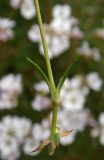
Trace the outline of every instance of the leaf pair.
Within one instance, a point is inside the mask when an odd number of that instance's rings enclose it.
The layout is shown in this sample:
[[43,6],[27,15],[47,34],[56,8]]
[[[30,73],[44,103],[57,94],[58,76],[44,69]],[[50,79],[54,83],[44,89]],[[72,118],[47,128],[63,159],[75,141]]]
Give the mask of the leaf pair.
[[[78,60],[79,56],[77,55],[71,64],[70,64],[65,72],[59,82],[58,87],[57,85],[57,90],[60,92],[63,85],[71,70],[71,69],[76,61]],[[28,57],[27,56],[27,60],[33,65],[34,65],[35,68],[39,73],[45,82],[47,83],[50,90],[52,93],[52,91],[51,87],[50,82],[47,76],[44,72],[40,67],[38,64],[37,64],[32,60]]]
[[44,147],[48,146],[49,154],[49,155],[53,155],[56,148],[57,147],[58,147],[60,142],[60,138],[62,138],[70,135],[73,131],[73,129],[71,130],[57,133],[55,133],[49,137],[49,138],[45,140],[36,148],[31,152],[33,152],[42,151]]

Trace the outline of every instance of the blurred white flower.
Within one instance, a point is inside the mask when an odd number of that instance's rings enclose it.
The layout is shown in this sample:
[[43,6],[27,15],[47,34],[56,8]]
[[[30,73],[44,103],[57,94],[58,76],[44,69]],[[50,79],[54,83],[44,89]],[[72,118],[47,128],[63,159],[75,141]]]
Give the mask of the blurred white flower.
[[[20,149],[22,145],[26,143],[26,139],[27,141],[29,137],[30,137],[32,129],[32,124],[30,120],[26,118],[22,117],[23,118],[20,118],[16,116],[13,117],[9,116],[5,116],[0,123],[0,154],[2,159],[15,160],[18,158],[19,158],[20,154]],[[31,153],[30,149],[28,152],[30,151]],[[32,147],[31,149],[33,149]]]
[[35,109],[37,111],[41,111],[45,109],[48,109],[51,103],[49,98],[40,94],[36,95],[36,96],[32,102],[31,104],[33,109]]
[[7,134],[5,135],[11,135],[15,137],[18,141],[18,142],[23,143],[24,138],[28,135],[31,130],[32,125],[31,121],[26,118],[21,118],[14,116],[16,117],[7,116],[3,118],[2,121],[2,126],[1,130],[2,134],[3,132]]
[[[48,46],[48,50],[50,59],[51,59],[58,56],[68,49],[70,46],[70,38],[73,36],[77,38],[82,38],[83,34],[79,29],[77,26],[78,25],[78,21],[77,19],[70,16],[71,12],[70,6],[68,5],[57,5],[53,7],[52,15],[53,13],[53,18],[49,24],[43,24],[45,32],[47,45]],[[37,25],[33,25],[28,32],[28,38],[33,42],[39,42],[39,46],[40,52],[43,56],[43,48],[41,40],[40,35],[39,29]]]
[[76,111],[81,110],[84,106],[84,105],[86,98],[87,94],[88,96],[89,91],[88,87],[84,83],[85,80],[84,79],[82,76],[74,76],[76,77],[69,79],[71,80],[67,79],[64,84],[61,92],[62,100],[62,104],[63,108],[68,110],[71,111]]
[[70,91],[66,93],[64,97],[62,97],[62,105],[64,109],[65,107],[65,109],[70,111],[77,110],[75,111],[81,110],[84,106],[85,100],[85,96],[83,96],[79,90],[70,90]]
[[0,41],[4,41],[4,42],[9,40],[9,39],[13,38],[14,34],[12,30],[13,26],[14,28],[16,24],[15,21],[5,18],[0,18]]
[[10,5],[15,9],[16,9],[20,8],[20,12],[23,17],[28,20],[32,19],[36,14],[36,11],[34,5],[34,1],[32,0],[27,1],[29,0],[10,0]]
[[87,84],[89,88],[93,89],[95,91],[100,91],[103,83],[102,79],[100,79],[99,74],[96,72],[92,72],[90,73],[86,76],[86,78]]
[[51,102],[48,96],[49,90],[48,86],[44,81],[40,81],[39,83],[34,84],[34,88],[36,92],[37,91],[38,92],[34,98],[31,104],[33,109],[38,110],[36,111],[41,111],[45,109],[48,109],[50,107],[51,103]]
[[67,4],[63,5],[58,4],[54,6],[53,9],[52,14],[54,19],[55,18],[62,19],[66,19],[70,17],[71,13],[71,7],[68,5]]
[[96,35],[101,38],[104,39],[104,28],[100,28],[95,31],[95,35]]
[[64,130],[68,130],[73,129],[75,133],[76,132],[82,132],[87,124],[88,120],[89,112],[89,110],[85,110],[85,109],[78,111],[68,111],[64,109],[62,109],[59,111],[58,118],[58,125],[61,126],[61,130],[63,131]]
[[61,138],[61,144],[64,145],[68,145],[72,143],[75,139],[76,133],[78,132],[82,132],[87,124],[89,113],[89,111],[87,110],[82,110],[75,112],[77,111],[71,111],[73,112],[64,109],[64,108],[60,110],[58,116],[58,126],[61,126],[61,129],[62,131],[67,130],[73,129],[73,131],[71,135],[67,137],[63,138]]
[[20,154],[18,142],[17,141],[14,137],[7,136],[5,137],[0,137],[0,155],[1,159],[15,160],[15,159],[19,158]]
[[54,31],[59,34],[63,34],[61,33],[65,34],[63,33],[67,34],[67,37],[70,32],[72,28],[72,24],[70,19],[65,20],[61,19],[53,19],[51,22],[51,26]]
[[84,34],[84,33],[80,31],[79,27],[74,27],[71,32],[72,37],[79,38],[83,38]]
[[68,136],[64,137],[60,139],[60,143],[64,146],[68,145],[74,142],[75,138],[75,132],[74,131]]
[[20,10],[21,14],[24,18],[28,20],[28,19],[32,19],[36,14],[35,8],[34,5],[34,1],[33,0],[29,0],[28,2],[28,0],[24,0],[24,1],[21,5],[21,9]]
[[14,9],[18,9],[20,6],[22,2],[22,0],[10,0],[10,4]]
[[99,61],[101,58],[100,53],[98,48],[93,48],[91,49],[88,42],[86,41],[83,42],[81,47],[77,49],[77,52],[82,55],[86,57],[90,57],[96,61]]
[[11,74],[4,76],[0,81],[0,109],[10,109],[17,106],[18,105],[18,101],[17,99],[20,94],[21,94],[22,90],[22,76],[20,74],[16,75]]
[[39,145],[39,143],[37,143],[37,141],[32,137],[28,137],[30,138],[26,138],[23,146],[23,150],[26,155],[34,156],[40,153],[38,152],[40,151],[36,152],[32,152],[32,151],[34,147]]
[[98,122],[97,125],[92,128],[91,132],[91,136],[94,138],[100,137],[99,138],[99,140],[100,144],[104,145],[104,112],[101,112],[99,116]]
[[[69,41],[68,41],[67,37],[63,36],[59,36],[59,37],[54,35],[50,37],[50,35],[48,36],[47,34],[46,39],[48,47],[48,51],[50,59],[55,58],[53,57],[58,57],[60,54],[61,53],[68,49],[70,45]],[[43,53],[43,48],[42,43],[40,43],[40,47],[39,50],[40,48],[40,52],[43,56],[44,51]]]
[[50,129],[49,131],[50,125],[48,117],[47,119],[43,120],[40,124],[38,123],[34,124],[32,131],[33,136],[36,141],[40,143],[42,140],[43,142],[43,140],[48,138],[50,134]]
[[43,81],[42,81],[38,83],[37,82],[34,86],[34,89],[38,92],[43,93],[47,93],[45,94],[49,93],[49,89],[47,84]]
[[32,124],[31,120],[30,120],[26,118],[25,118],[21,117],[23,118],[15,117],[13,119],[13,124],[12,124],[14,128],[14,134],[16,138],[17,138],[20,143],[22,142],[23,143],[26,137],[27,136],[28,136],[32,128]]
[[41,38],[39,28],[37,24],[36,24],[32,26],[28,32],[28,38],[33,42],[37,42],[41,41]]

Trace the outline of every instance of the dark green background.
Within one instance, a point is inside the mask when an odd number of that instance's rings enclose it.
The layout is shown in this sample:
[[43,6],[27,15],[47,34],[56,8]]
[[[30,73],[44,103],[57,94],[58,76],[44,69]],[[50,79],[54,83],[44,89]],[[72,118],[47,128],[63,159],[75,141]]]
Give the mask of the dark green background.
[[[42,79],[39,75],[26,60],[26,57],[29,56],[43,68],[46,73],[46,67],[45,62],[43,57],[39,54],[38,45],[33,43],[28,40],[27,35],[27,31],[30,29],[31,25],[37,22],[36,18],[28,21],[23,18],[20,14],[19,10],[15,10],[11,8],[9,4],[9,0],[0,0],[0,17],[10,18],[16,21],[16,26],[14,29],[15,35],[12,41],[4,42],[0,42],[0,78],[5,75],[12,73],[16,74],[20,72],[23,76],[23,92],[19,99],[19,106],[16,108],[9,111],[0,111],[0,119],[5,115],[10,114],[12,115],[25,116],[29,118],[34,122],[38,122],[50,112],[48,111],[36,112],[32,109],[30,104],[34,96],[34,92],[33,87],[34,82],[37,82]],[[82,41],[85,40],[89,41],[91,47],[96,47],[100,49],[102,59],[98,63],[90,59],[86,59],[81,57],[80,59],[73,68],[69,77],[80,73],[85,75],[92,71],[97,71],[100,75],[104,81],[104,40],[99,38],[94,35],[94,31],[98,28],[103,27],[104,29],[104,24],[101,22],[104,21],[104,0],[40,0],[41,9],[43,21],[47,23],[51,21],[51,14],[52,6],[58,3],[62,4],[67,3],[71,5],[72,9],[72,15],[80,20],[79,28],[83,31],[85,35],[83,40],[81,40],[75,39],[71,39],[71,48],[63,54],[58,57],[51,60],[54,76],[57,83],[75,54],[75,49],[80,45]],[[65,147],[60,146],[52,157],[48,156],[47,148],[42,153],[35,157],[30,157],[22,155],[22,157],[18,160],[35,160],[33,159],[42,160],[100,160],[104,160],[104,147],[100,145],[98,139],[92,139],[90,136],[90,128],[86,127],[85,131],[77,135],[76,139],[72,145]],[[104,112],[104,85],[101,93],[96,93],[92,91],[87,99],[86,106],[90,108],[91,112],[96,119],[98,118],[100,112]],[[92,9],[91,12],[87,11],[86,7],[93,7],[93,11]]]

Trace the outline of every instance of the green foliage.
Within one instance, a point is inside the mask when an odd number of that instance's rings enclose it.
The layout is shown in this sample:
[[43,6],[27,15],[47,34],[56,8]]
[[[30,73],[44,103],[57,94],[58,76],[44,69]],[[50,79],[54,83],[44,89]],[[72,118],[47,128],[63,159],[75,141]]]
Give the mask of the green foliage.
[[57,88],[58,91],[61,91],[61,89],[66,79],[71,71],[71,70],[73,66],[74,64],[75,66],[75,63],[78,59],[80,56],[76,55],[76,56],[72,63],[70,64],[69,65],[67,69],[60,80],[58,85]]
[[47,76],[44,72],[40,67],[40,66],[33,61],[28,57],[27,56],[27,60],[33,65],[34,65],[34,66],[37,71],[38,73],[39,71],[39,73],[43,79],[48,85],[50,90],[51,90],[50,83]]

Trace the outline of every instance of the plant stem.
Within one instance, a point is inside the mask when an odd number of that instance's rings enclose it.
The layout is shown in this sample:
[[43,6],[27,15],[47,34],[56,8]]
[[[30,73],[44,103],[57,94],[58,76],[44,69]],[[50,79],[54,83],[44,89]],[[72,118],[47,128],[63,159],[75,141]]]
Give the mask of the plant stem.
[[57,99],[59,97],[56,97],[57,93],[57,91],[54,80],[52,71],[49,57],[48,52],[47,44],[46,42],[45,33],[43,27],[41,15],[40,10],[39,4],[38,0],[34,0],[35,5],[37,14],[38,21],[40,30],[41,37],[44,51],[45,58],[47,67],[48,74],[51,88],[52,92],[52,96],[53,96],[52,98],[54,97],[54,100],[52,99],[53,103],[53,108],[52,123],[51,134],[54,134],[56,132],[57,116],[59,106],[59,102],[58,104]]
[[57,117],[59,105],[58,103],[53,102],[53,109],[52,122],[51,134],[54,134],[56,131]]
[[35,5],[36,9],[37,16],[40,30],[41,37],[43,45],[44,52],[47,68],[48,74],[51,87],[53,92],[56,90],[54,89],[56,89],[54,80],[52,71],[50,62],[48,54],[48,49],[46,41],[45,34],[43,27],[41,15],[40,10],[39,4],[38,0],[34,0]]

